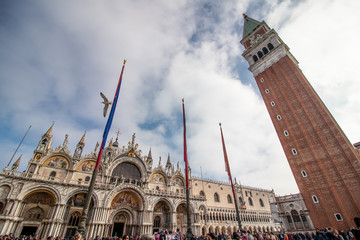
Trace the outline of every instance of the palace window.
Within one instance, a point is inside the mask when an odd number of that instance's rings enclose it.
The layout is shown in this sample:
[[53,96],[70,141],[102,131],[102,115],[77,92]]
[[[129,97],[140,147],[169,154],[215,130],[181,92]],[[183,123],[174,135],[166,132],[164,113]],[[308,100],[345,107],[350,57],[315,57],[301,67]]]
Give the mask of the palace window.
[[200,196],[205,196],[205,195],[204,191],[200,191]]
[[262,199],[260,198],[259,200],[261,208],[262,207],[264,207],[264,203]]
[[218,193],[215,193],[214,196],[214,201],[216,202],[220,202],[220,201]]
[[255,63],[256,62],[258,61],[258,57],[255,55],[253,55],[253,59]]
[[228,203],[232,203],[232,199],[230,195],[228,193],[227,197]]
[[249,197],[248,199],[250,207],[251,206],[253,206],[253,202],[251,198]]
[[262,58],[263,57],[263,53],[260,51],[259,50],[257,54],[259,58]]
[[89,182],[90,180],[90,176],[86,176],[88,177],[85,177],[85,182]]

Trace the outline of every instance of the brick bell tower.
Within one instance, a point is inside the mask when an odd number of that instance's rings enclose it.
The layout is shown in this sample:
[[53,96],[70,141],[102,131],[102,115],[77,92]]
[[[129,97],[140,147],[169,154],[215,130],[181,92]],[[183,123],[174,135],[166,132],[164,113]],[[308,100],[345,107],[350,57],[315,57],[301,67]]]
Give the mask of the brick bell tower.
[[285,44],[274,30],[270,28],[264,21],[260,22],[248,17],[244,13],[244,21],[243,38],[240,42],[246,48],[242,56],[249,62],[249,69],[253,74],[262,96],[296,181],[308,209],[314,225],[317,228],[331,227],[339,229],[348,229],[351,225],[356,227],[355,218],[360,218],[360,157],[320,98],[307,80],[298,66],[298,62],[289,51],[289,47]]

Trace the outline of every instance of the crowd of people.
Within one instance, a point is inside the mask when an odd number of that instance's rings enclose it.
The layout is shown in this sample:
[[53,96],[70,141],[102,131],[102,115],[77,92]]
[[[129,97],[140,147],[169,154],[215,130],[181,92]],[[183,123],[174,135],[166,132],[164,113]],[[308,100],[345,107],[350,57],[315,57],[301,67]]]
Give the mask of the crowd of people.
[[[197,236],[193,235],[191,240],[262,240],[360,240],[360,229],[352,229],[348,231],[342,230],[338,230],[331,228],[326,228],[324,229],[318,229],[314,232],[296,233],[283,233],[275,234],[271,232],[259,233],[253,233],[249,231],[234,232],[233,234],[226,234],[222,233],[217,235],[213,233],[209,233],[205,235]],[[89,238],[89,240],[186,240],[186,235],[179,232],[180,231],[161,231],[154,234],[145,234],[141,236],[133,236],[125,235],[121,237],[116,236],[112,237],[97,236],[94,238]],[[0,240],[41,240],[37,234],[26,236],[21,236],[17,237],[10,233],[9,235],[0,236]],[[72,238],[65,238],[49,236],[46,240],[84,240],[80,234],[76,233]]]

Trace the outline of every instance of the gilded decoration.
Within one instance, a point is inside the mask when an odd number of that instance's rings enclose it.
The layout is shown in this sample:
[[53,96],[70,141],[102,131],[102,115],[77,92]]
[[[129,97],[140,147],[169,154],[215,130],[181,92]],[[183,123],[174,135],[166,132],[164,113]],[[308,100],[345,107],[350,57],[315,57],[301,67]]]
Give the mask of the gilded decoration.
[[136,194],[132,192],[126,191],[127,192],[122,192],[117,195],[112,201],[111,206],[114,208],[121,206],[128,206],[133,209],[135,210],[139,210],[140,208],[140,203],[139,198]]
[[172,182],[172,184],[170,185],[177,186],[184,186],[184,185],[183,181],[179,178],[175,178]]
[[157,183],[165,184],[165,178],[162,174],[156,173],[152,175],[150,182]]
[[76,193],[72,199],[72,202],[73,206],[78,207],[83,207],[85,203],[86,198],[86,194],[84,193],[78,193],[77,195]]
[[38,162],[39,161],[42,155],[41,153],[37,153],[35,156],[35,158]]
[[135,153],[132,151],[131,150],[128,154],[128,156],[135,157],[136,157]]
[[163,202],[159,202],[155,205],[154,210],[156,212],[169,212],[170,210],[169,206],[165,203]]
[[86,161],[82,163],[81,163],[77,169],[78,171],[91,172],[92,172],[93,168],[94,170],[95,165],[95,161]]
[[53,156],[45,161],[43,165],[57,168],[68,169],[69,165],[69,163],[67,159],[61,156]]

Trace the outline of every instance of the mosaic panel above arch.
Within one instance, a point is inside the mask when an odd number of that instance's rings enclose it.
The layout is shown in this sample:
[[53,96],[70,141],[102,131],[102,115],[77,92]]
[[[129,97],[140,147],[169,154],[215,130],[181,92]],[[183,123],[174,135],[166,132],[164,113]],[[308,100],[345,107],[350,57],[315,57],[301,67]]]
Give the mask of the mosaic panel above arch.
[[[92,172],[93,171],[96,164],[97,163],[93,160],[88,160],[83,162],[77,167],[77,171],[90,172]],[[99,167],[99,174],[102,174],[102,169],[103,168]]]
[[27,195],[24,199],[24,203],[32,203],[39,204],[37,203],[49,205],[55,204],[56,200],[55,196],[51,193],[46,191],[36,191]]
[[161,174],[159,173],[155,173],[151,176],[150,181],[152,183],[161,184],[165,185],[166,183],[165,177]]
[[177,186],[182,187],[184,186],[184,184],[183,180],[178,177],[174,178],[171,182],[172,187],[173,186]]
[[142,201],[138,194],[132,191],[122,191],[114,197],[111,203],[111,207],[115,208],[120,207],[129,207],[134,210],[141,210],[142,208]]
[[45,161],[43,165],[46,166],[48,166],[56,168],[68,169],[69,167],[69,163],[67,159],[65,157],[61,156],[53,156],[51,157]]

